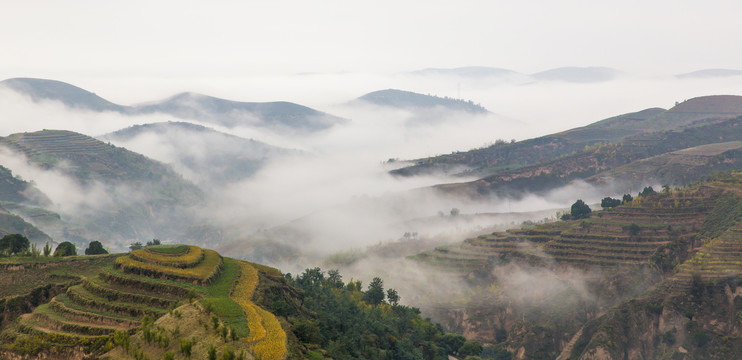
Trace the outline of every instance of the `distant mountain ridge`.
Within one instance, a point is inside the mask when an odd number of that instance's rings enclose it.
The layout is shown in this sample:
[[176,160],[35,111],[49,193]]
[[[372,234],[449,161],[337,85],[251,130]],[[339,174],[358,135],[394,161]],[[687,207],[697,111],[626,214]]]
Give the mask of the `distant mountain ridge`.
[[730,69],[704,69],[695,71],[676,75],[677,78],[685,79],[686,78],[716,78],[725,77],[742,76],[742,70]]
[[300,105],[284,101],[259,103],[255,102],[243,102],[227,100],[194,93],[182,93],[161,101],[138,106],[124,106],[113,103],[96,95],[91,92],[61,81],[29,78],[12,78],[0,82],[0,86],[5,86],[15,91],[30,96],[33,101],[53,100],[61,102],[70,108],[97,111],[111,111],[127,115],[150,114],[158,113],[167,114],[180,118],[207,122],[231,128],[241,126],[270,128],[283,131],[312,132],[324,130],[347,120]]
[[530,74],[521,73],[513,70],[493,67],[475,66],[451,68],[430,68],[409,72],[410,75],[421,76],[456,76],[461,78],[492,79],[507,79],[516,80],[527,83],[537,81],[558,81],[574,83],[594,83],[610,81],[619,77],[624,73],[619,70],[607,67],[561,67]]

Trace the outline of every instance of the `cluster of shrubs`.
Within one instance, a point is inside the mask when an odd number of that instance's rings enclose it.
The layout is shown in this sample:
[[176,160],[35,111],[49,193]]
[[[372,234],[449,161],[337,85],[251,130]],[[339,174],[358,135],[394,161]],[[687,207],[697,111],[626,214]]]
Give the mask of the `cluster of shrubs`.
[[[70,256],[77,255],[77,250],[75,245],[68,241],[61,242],[52,253],[52,246],[47,242],[43,248],[39,248],[35,243],[31,243],[27,237],[21,234],[9,234],[0,238],[0,256],[27,256],[38,257],[42,255],[46,257],[52,256],[57,257]],[[85,251],[85,255],[109,254],[108,252],[99,241],[92,241]]]

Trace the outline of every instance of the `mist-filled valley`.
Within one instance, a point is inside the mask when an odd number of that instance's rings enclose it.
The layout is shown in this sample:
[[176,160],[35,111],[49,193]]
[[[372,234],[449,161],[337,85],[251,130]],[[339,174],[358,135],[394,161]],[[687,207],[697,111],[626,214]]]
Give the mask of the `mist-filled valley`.
[[[285,275],[269,280],[271,271],[256,265],[261,277],[261,304],[286,321],[290,356],[305,357],[315,345],[343,359],[356,357],[308,334],[306,326],[320,326],[323,310],[307,316],[295,286],[310,299],[327,286],[356,292],[379,277],[390,292],[387,303],[414,307],[440,325],[440,331],[464,335],[461,345],[432,345],[430,359],[444,353],[464,359],[463,340],[474,341],[482,348],[469,354],[489,358],[541,359],[546,358],[657,358],[671,354],[724,354],[723,334],[737,334],[739,324],[717,325],[721,318],[712,305],[726,292],[732,312],[737,312],[737,259],[707,260],[736,245],[739,216],[739,173],[742,168],[742,98],[738,72],[702,72],[647,77],[599,67],[570,67],[529,74],[495,68],[426,69],[394,74],[310,74],[242,83],[235,79],[201,79],[191,84],[161,82],[156,90],[145,84],[101,84],[105,92],[51,79],[15,78],[0,82],[0,176],[0,223],[3,234],[22,234],[37,248],[69,242],[81,250],[98,241],[111,253],[130,253],[115,260],[120,271],[147,275],[147,264],[173,264],[137,253],[153,247],[185,244],[215,251],[236,260],[273,266]],[[400,347],[378,343],[374,346],[396,352],[370,358],[402,358]],[[648,314],[631,318],[621,315],[637,306]],[[139,102],[122,104],[103,92],[131,98]],[[635,334],[611,330],[618,326],[643,329]],[[217,268],[228,273],[235,263],[227,260]],[[33,319],[21,320],[20,329],[36,326]],[[213,278],[185,278],[206,285]],[[677,319],[684,316],[696,322],[689,326]],[[162,88],[175,88],[174,94],[162,96]],[[211,253],[205,250],[199,261],[207,262]],[[175,275],[153,273],[171,281]],[[142,261],[141,269],[125,261]],[[110,275],[97,275],[113,285]],[[727,353],[738,352],[736,341]]]

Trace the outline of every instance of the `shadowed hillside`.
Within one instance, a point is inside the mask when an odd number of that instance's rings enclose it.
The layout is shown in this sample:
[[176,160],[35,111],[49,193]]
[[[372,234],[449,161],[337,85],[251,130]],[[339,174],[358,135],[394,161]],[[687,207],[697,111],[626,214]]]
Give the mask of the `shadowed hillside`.
[[[511,143],[497,143],[489,147],[428,158],[412,160],[414,165],[391,171],[393,175],[406,176],[441,172],[446,172],[450,175],[479,175],[496,174],[526,166],[546,163],[576,152],[584,151],[586,147],[592,146],[599,142],[612,144],[627,143],[649,137],[647,132],[680,131],[686,128],[722,122],[726,119],[742,115],[742,96],[709,96],[692,99],[681,103],[669,110],[654,108],[602,120],[587,126],[537,138]],[[448,171],[463,168],[467,171]]]
[[[41,170],[53,171],[75,183],[84,194],[77,195],[86,199],[74,210],[61,214],[63,222],[36,223],[55,238],[66,239],[84,245],[88,239],[108,240],[139,239],[143,241],[157,237],[168,238],[178,236],[185,228],[180,229],[178,224],[191,222],[186,209],[199,204],[203,201],[203,194],[196,186],[186,181],[167,166],[125,149],[113,146],[82,134],[66,131],[45,130],[37,132],[16,134],[0,139],[0,144],[27,157],[31,164]],[[70,194],[76,191],[71,187]]]
[[101,140],[112,141],[125,147],[131,143],[135,148],[139,141],[147,141],[143,147],[144,151],[151,147],[169,149],[168,155],[173,157],[172,164],[176,170],[202,185],[213,186],[241,180],[251,176],[269,161],[299,152],[276,147],[250,139],[246,139],[216,131],[200,125],[182,122],[164,122],[134,126],[101,136]]

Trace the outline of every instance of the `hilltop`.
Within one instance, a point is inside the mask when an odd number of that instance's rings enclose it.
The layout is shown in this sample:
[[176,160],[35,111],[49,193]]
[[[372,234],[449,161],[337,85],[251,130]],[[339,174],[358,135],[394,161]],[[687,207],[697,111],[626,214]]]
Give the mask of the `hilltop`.
[[130,108],[116,104],[102,98],[94,93],[64,82],[54,80],[30,78],[14,78],[0,81],[0,86],[5,86],[20,93],[30,96],[32,100],[37,102],[42,101],[58,101],[71,108],[98,111],[112,111],[124,113],[131,112]]
[[359,100],[377,105],[405,109],[426,109],[441,108],[456,111],[461,111],[478,114],[489,113],[482,105],[474,104],[471,100],[467,101],[459,99],[454,99],[446,97],[441,98],[437,96],[425,95],[407,91],[391,89],[372,92],[364,95],[358,98]]
[[[374,279],[364,292],[360,281],[344,282],[337,271],[322,272],[319,268],[309,269],[295,277],[266,266],[225,257],[211,250],[189,245],[152,245],[126,254],[48,258],[16,258],[0,259],[0,308],[0,356],[15,358],[21,356],[51,359],[90,358],[115,359],[183,359],[198,358],[243,359],[406,358],[439,359],[463,349],[464,338],[453,334],[444,334],[428,320],[423,320],[417,309],[398,304],[399,296],[395,289],[384,291],[382,279]],[[445,339],[461,340],[455,348]]]
[[158,102],[137,107],[137,113],[163,113],[186,119],[199,120],[228,127],[247,126],[269,127],[286,130],[303,131],[309,132],[323,130],[345,121],[343,119],[300,105],[288,102],[269,102],[261,103],[232,101],[194,93],[186,92]]
[[[468,239],[462,242],[426,251],[410,258],[417,263],[447,273],[458,273],[473,289],[467,294],[450,294],[446,300],[422,308],[446,328],[506,348],[521,359],[720,358],[738,358],[742,352],[736,315],[741,311],[737,297],[742,281],[742,269],[738,260],[740,227],[742,223],[742,173],[718,173],[707,182],[700,182],[684,188],[667,188],[659,192],[646,189],[639,195],[618,200],[618,206],[596,211],[581,219],[538,224]],[[683,152],[712,154],[725,150],[703,147]]]
[[164,147],[168,149],[167,154],[172,157],[172,164],[178,172],[195,181],[200,185],[220,185],[248,178],[269,161],[285,156],[296,154],[299,152],[272,146],[252,139],[247,139],[223,133],[200,125],[183,122],[162,122],[134,126],[116,131],[99,137],[102,141],[109,141],[125,147],[136,148],[142,142],[146,142],[141,151],[144,155],[153,147],[160,148]]

